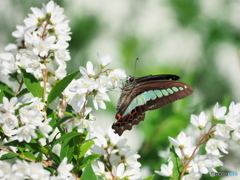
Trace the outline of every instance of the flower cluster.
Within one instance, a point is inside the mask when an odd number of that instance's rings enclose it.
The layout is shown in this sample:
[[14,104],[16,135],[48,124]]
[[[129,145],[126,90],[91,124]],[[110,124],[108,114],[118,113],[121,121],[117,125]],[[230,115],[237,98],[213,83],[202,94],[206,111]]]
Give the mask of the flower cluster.
[[11,164],[7,162],[3,161],[0,161],[0,178],[3,179],[15,179],[22,180],[26,179],[37,180],[50,180],[48,179],[55,180],[59,180],[74,179],[70,171],[73,167],[73,165],[69,164],[66,163],[68,159],[64,158],[60,165],[59,165],[57,169],[58,175],[56,176],[51,176],[50,178],[50,172],[44,169],[41,163],[36,163],[32,162],[28,163],[25,161],[16,160],[16,164]]
[[80,112],[86,102],[88,96],[90,95],[94,95],[93,104],[96,110],[98,110],[98,106],[99,107],[103,109],[106,109],[106,105],[105,105],[104,101],[110,101],[110,100],[107,94],[108,91],[114,88],[119,84],[120,80],[125,78],[126,76],[124,70],[118,69],[110,69],[104,70],[103,68],[107,66],[112,60],[111,56],[109,55],[108,55],[101,58],[98,56],[98,58],[101,69],[98,73],[98,71],[97,67],[93,67],[93,66],[92,62],[88,61],[86,67],[87,68],[81,67],[79,68],[80,72],[81,72],[82,76],[81,78],[74,81],[69,85],[69,89],[72,93],[72,97],[70,97],[70,105],[74,108],[75,112]]
[[[69,21],[63,13],[63,9],[50,0],[43,8],[31,8],[32,12],[24,21],[25,26],[17,26],[17,30],[12,35],[17,38],[16,44],[9,44],[5,49],[7,52],[0,54],[0,68],[1,80],[10,79],[16,83],[10,87],[9,82],[1,82],[0,99],[0,123],[1,139],[0,156],[1,160],[13,158],[13,154],[32,163],[13,159],[14,165],[4,161],[0,161],[0,179],[73,179],[78,178],[84,173],[82,168],[86,167],[82,160],[83,155],[79,156],[81,147],[87,152],[91,146],[87,147],[82,146],[86,141],[92,143],[94,138],[97,137],[96,144],[91,151],[102,148],[105,154],[99,152],[102,156],[96,163],[94,167],[98,167],[102,169],[102,163],[105,163],[106,177],[128,177],[133,180],[139,175],[140,165],[137,161],[139,155],[130,153],[130,148],[125,144],[126,140],[113,133],[112,130],[107,135],[95,133],[92,125],[94,117],[91,113],[92,109],[88,102],[92,97],[92,105],[97,111],[99,108],[106,109],[105,102],[110,100],[108,92],[119,85],[122,79],[126,77],[124,70],[118,69],[106,69],[113,59],[110,55],[102,56],[97,53],[97,58],[99,63],[98,67],[94,67],[93,62],[88,61],[86,67],[81,67],[74,73],[66,75],[66,61],[70,60],[70,56],[67,49],[70,38],[70,29],[68,25]],[[78,79],[74,80],[75,76],[79,72],[83,75]],[[44,163],[50,161],[46,166],[47,170],[44,169],[40,162]],[[72,162],[74,166],[67,164],[67,159]],[[107,169],[112,169],[108,174]],[[91,162],[96,159],[90,159]],[[101,173],[102,171],[95,172]]]
[[[217,172],[216,168],[224,165],[220,159],[224,154],[228,154],[227,147],[228,149],[228,143],[227,143],[230,139],[234,141],[238,142],[240,138],[240,103],[234,104],[236,103],[232,102],[229,107],[228,113],[226,115],[227,109],[226,107],[219,107],[218,102],[215,106],[213,112],[213,118],[211,119],[202,111],[199,116],[191,115],[191,123],[199,129],[199,134],[198,138],[192,135],[188,137],[183,131],[178,135],[176,139],[169,137],[169,140],[174,147],[175,152],[181,161],[183,169],[180,175],[181,178],[186,180],[191,179],[201,179],[202,174],[206,174],[212,172]],[[157,174],[164,176],[171,177],[173,173],[173,163],[170,158],[169,165],[161,165],[161,171],[156,171]],[[199,153],[201,148],[205,149],[206,154],[203,155]],[[196,132],[192,132],[192,134],[196,134]],[[203,147],[200,145],[205,145]]]
[[[105,101],[110,101],[110,99],[106,92],[118,86],[122,79],[126,77],[125,71],[121,69],[104,69],[112,60],[112,56],[108,55],[101,57],[98,53],[99,68],[93,66],[92,62],[88,61],[85,69],[82,65],[79,69],[82,75],[79,79],[73,80],[69,86],[68,86],[64,92],[65,97],[67,101],[72,107],[74,112],[81,115],[76,117],[75,117],[67,122],[67,124],[63,124],[67,129],[69,133],[76,126],[79,132],[83,132],[84,128],[88,130],[88,132],[92,131],[92,120],[95,118],[89,113],[92,111],[92,107],[87,107],[87,103],[90,96],[93,96],[93,100],[92,100],[94,108],[98,111],[98,108],[106,109]],[[89,118],[85,117],[89,116]]]
[[16,72],[20,73],[18,66],[22,67],[29,73],[33,74],[38,80],[42,80],[41,85],[46,88],[48,93],[50,90],[52,85],[65,76],[66,76],[66,61],[70,60],[70,56],[68,50],[66,50],[68,43],[66,42],[70,40],[70,29],[68,25],[69,21],[63,13],[64,10],[57,5],[53,1],[49,1],[42,9],[36,8],[31,8],[32,12],[24,21],[25,26],[17,26],[17,30],[11,34],[17,38],[17,44],[9,44],[5,49],[7,52],[0,54],[0,73],[6,76],[10,75]]
[[93,167],[94,172],[100,177],[106,180],[117,179],[126,179],[133,180],[140,179],[141,176],[140,169],[141,164],[136,160],[141,157],[137,154],[130,151],[130,147],[126,145],[127,139],[114,134],[110,127],[107,132],[101,131],[103,130],[96,131],[89,136],[96,137],[95,142],[90,151],[89,154],[99,154],[101,155],[98,160],[94,162]]
[[50,119],[44,121],[44,117],[46,114],[43,110],[45,103],[41,102],[41,99],[37,98],[34,98],[24,104],[21,105],[21,104],[16,97],[11,98],[10,101],[5,97],[3,97],[3,104],[0,104],[0,124],[5,135],[12,138],[9,140],[17,140],[20,142],[24,141],[29,142],[30,142],[32,138],[37,138],[36,132],[37,128],[45,137],[48,137],[48,133],[52,130],[52,126],[48,125]]

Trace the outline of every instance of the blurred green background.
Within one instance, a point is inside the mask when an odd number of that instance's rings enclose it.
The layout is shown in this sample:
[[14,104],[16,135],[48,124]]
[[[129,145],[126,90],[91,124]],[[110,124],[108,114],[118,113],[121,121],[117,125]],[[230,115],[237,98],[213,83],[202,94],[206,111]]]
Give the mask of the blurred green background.
[[[240,88],[239,78],[240,72],[239,50],[240,40],[240,0],[162,0],[154,1],[134,0],[130,1],[126,0],[113,1],[109,0],[96,1],[92,0],[70,0],[62,1],[54,1],[65,9],[65,13],[70,20],[70,26],[72,30],[72,37],[69,48],[72,59],[68,64],[68,73],[77,70],[80,65],[85,66],[88,59],[97,65],[96,55],[98,51],[102,55],[110,54],[115,58],[109,68],[120,68],[125,70],[128,75],[133,75],[135,59],[139,58],[135,75],[137,77],[153,74],[175,74],[180,76],[182,81],[192,86],[196,90],[191,96],[159,110],[148,112],[145,121],[141,123],[131,131],[123,134],[128,140],[130,146],[141,155],[141,161],[144,178],[155,170],[159,170],[161,163],[166,163],[166,159],[158,157],[158,153],[165,150],[169,145],[168,136],[174,137],[188,126],[191,114],[198,114],[203,110],[211,112],[216,102],[228,106],[231,101],[239,102],[240,98],[239,94]],[[41,7],[44,1],[18,0],[0,0],[0,52],[4,52],[4,47],[9,43],[14,43],[15,39],[11,35],[17,25],[23,25],[23,19],[31,12],[29,7]],[[113,102],[107,104],[107,110],[93,111],[99,123],[106,129],[114,120],[116,103],[120,93],[120,89],[110,93]],[[239,155],[234,149],[231,156],[223,158],[227,168],[221,170],[238,172],[240,168]],[[210,179],[208,174],[202,179]],[[163,179],[156,175],[154,179]],[[233,149],[237,147],[233,144]]]

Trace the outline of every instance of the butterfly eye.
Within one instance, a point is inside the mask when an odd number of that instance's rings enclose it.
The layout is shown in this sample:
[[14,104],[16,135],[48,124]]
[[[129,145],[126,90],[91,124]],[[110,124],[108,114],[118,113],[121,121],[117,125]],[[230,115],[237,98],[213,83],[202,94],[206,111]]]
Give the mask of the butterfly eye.
[[129,76],[126,81],[126,83],[130,83],[134,82],[135,78],[133,76]]
[[128,80],[129,82],[133,82],[135,78],[132,76],[130,76]]

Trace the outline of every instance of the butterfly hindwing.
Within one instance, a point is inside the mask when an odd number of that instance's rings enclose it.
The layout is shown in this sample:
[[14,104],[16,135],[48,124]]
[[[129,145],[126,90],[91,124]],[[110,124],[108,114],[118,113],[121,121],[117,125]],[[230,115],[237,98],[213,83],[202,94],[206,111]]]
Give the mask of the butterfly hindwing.
[[158,109],[163,107],[177,100],[188,96],[193,92],[193,88],[186,84],[175,80],[179,79],[179,77],[174,75],[156,75],[154,76],[148,76],[137,79],[133,82],[123,87],[121,96],[120,96],[117,108],[118,111],[116,115],[116,120],[112,127],[115,131],[116,134],[117,132],[120,136],[125,130],[131,130],[133,125],[138,124],[139,122],[144,120],[146,111],[151,110]]
[[133,125],[137,125],[139,122],[144,120],[145,116],[145,111],[143,111],[142,107],[139,106],[134,109],[134,110],[123,117],[118,113],[117,115],[116,113],[116,121],[112,126],[112,127],[115,131],[115,133],[118,133],[120,137],[124,131],[127,130],[131,130]]

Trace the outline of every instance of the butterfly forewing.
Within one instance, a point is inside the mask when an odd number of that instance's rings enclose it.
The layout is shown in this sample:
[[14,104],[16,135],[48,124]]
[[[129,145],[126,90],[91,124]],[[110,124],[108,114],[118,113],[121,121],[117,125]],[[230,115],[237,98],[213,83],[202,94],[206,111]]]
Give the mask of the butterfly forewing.
[[[122,94],[119,100],[117,109],[118,111],[116,115],[116,120],[112,127],[115,131],[116,134],[117,132],[120,136],[125,130],[131,130],[132,126],[139,123],[139,122],[144,120],[145,115],[145,111],[157,109],[165,106],[179,99],[185,98],[193,92],[193,88],[186,84],[175,80],[180,78],[174,75],[156,75],[154,76],[149,76],[140,78],[135,80],[136,81],[125,86],[122,90]],[[165,80],[167,79],[174,79],[172,80]]]
[[[141,93],[139,93],[138,97],[134,97],[137,99],[135,100],[140,99],[142,98],[146,100],[146,103],[143,104],[146,110],[152,110],[156,109],[161,108],[179,99],[185,98],[193,92],[193,88],[190,86],[184,83],[177,81],[173,81],[164,80],[160,81],[154,81],[154,83],[151,81],[140,83],[138,89]],[[149,87],[149,82],[151,85],[151,87]]]
[[139,78],[135,80],[137,84],[138,83],[143,82],[145,81],[156,80],[178,80],[180,77],[176,75],[164,74],[162,75],[152,75]]

